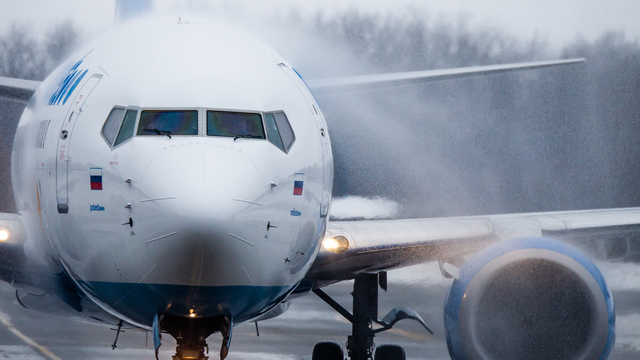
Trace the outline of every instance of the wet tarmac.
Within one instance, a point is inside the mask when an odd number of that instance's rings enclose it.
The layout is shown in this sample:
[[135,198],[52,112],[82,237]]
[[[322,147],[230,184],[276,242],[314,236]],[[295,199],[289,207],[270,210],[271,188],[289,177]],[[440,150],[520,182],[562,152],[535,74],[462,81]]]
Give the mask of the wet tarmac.
[[[1,283],[0,288],[0,358],[17,359],[154,359],[150,338],[144,331],[127,331],[120,335],[116,349],[112,351],[111,346],[115,338],[115,332],[108,327],[98,326],[22,308],[15,298],[14,291],[9,284]],[[253,323],[237,325],[234,331],[231,351],[228,360],[258,359],[310,359],[313,346],[317,341],[328,340],[345,343],[350,330],[350,324],[312,293],[294,300],[289,310],[280,317],[259,323],[260,337],[256,336],[256,329]],[[417,323],[407,321],[398,323],[394,329],[376,336],[376,344],[395,343],[404,346],[409,359],[449,359],[445,339],[442,316],[442,308],[450,280],[443,279],[433,263],[390,272],[388,292],[380,292],[380,318],[394,306],[405,305],[414,308],[436,333],[432,336],[427,334]],[[600,266],[614,294],[617,316],[617,340],[611,360],[640,359],[640,266],[633,264],[605,264]],[[324,290],[347,309],[351,308],[351,283],[347,282],[330,286]],[[176,343],[168,336],[164,336],[159,359],[170,359]],[[210,359],[217,359],[221,337],[215,333],[207,340],[211,348]]]

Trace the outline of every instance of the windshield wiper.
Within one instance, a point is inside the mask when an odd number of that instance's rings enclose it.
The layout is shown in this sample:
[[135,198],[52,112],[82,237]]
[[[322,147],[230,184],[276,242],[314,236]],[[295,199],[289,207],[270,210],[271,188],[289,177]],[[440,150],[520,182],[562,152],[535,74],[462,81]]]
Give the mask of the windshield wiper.
[[235,135],[233,140],[235,141],[239,138],[252,138],[252,134],[247,134],[245,135]]
[[171,140],[171,132],[167,130],[160,130],[156,128],[152,128],[152,129],[145,128],[144,131],[153,132],[154,132],[159,135],[167,135]]

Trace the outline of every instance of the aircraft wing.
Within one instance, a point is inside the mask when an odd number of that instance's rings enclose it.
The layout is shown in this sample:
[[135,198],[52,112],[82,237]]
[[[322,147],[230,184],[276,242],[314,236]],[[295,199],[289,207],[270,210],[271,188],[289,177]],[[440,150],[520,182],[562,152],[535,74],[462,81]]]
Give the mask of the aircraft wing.
[[458,79],[479,76],[491,75],[517,71],[529,70],[556,66],[583,63],[587,60],[583,58],[561,60],[520,63],[470,67],[394,73],[334,78],[311,80],[305,81],[311,90],[318,91],[341,89],[365,89],[404,85],[419,84],[429,82]]
[[0,77],[0,98],[7,100],[25,103],[29,100],[41,82],[39,81],[27,80],[14,78]]
[[468,217],[395,220],[339,221],[329,222],[325,237],[348,241],[348,249],[342,253],[335,253],[327,250],[326,246],[322,247],[308,275],[306,280],[319,284],[351,279],[361,273],[373,273],[425,262],[440,261],[460,266],[465,256],[473,254],[494,242],[516,238],[537,237],[546,237],[570,242],[578,245],[593,246],[595,242],[626,241],[632,237],[640,235],[640,208],[623,208],[618,209],[532,213]]

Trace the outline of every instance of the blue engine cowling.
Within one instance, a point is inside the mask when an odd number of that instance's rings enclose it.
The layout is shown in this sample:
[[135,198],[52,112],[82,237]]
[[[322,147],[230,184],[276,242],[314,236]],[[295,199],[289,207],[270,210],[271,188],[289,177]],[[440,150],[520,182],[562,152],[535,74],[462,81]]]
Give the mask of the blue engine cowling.
[[453,282],[445,302],[444,320],[450,357],[455,360],[498,359],[584,359],[605,360],[611,353],[615,340],[615,314],[612,296],[600,271],[587,256],[567,244],[544,238],[524,238],[498,242],[478,253],[461,268],[459,280]]

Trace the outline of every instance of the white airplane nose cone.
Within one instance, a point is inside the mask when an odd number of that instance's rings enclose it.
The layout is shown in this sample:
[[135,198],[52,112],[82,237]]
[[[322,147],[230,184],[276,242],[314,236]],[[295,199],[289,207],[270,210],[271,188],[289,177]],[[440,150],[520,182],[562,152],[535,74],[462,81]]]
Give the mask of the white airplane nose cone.
[[140,204],[141,218],[140,231],[152,260],[157,263],[153,273],[171,283],[202,286],[223,285],[225,276],[237,267],[241,268],[248,252],[255,251],[256,235],[260,226],[255,218],[260,211],[260,198],[268,188],[253,163],[238,151],[212,145],[193,145],[168,149],[153,160],[146,169],[140,187],[141,193]]

